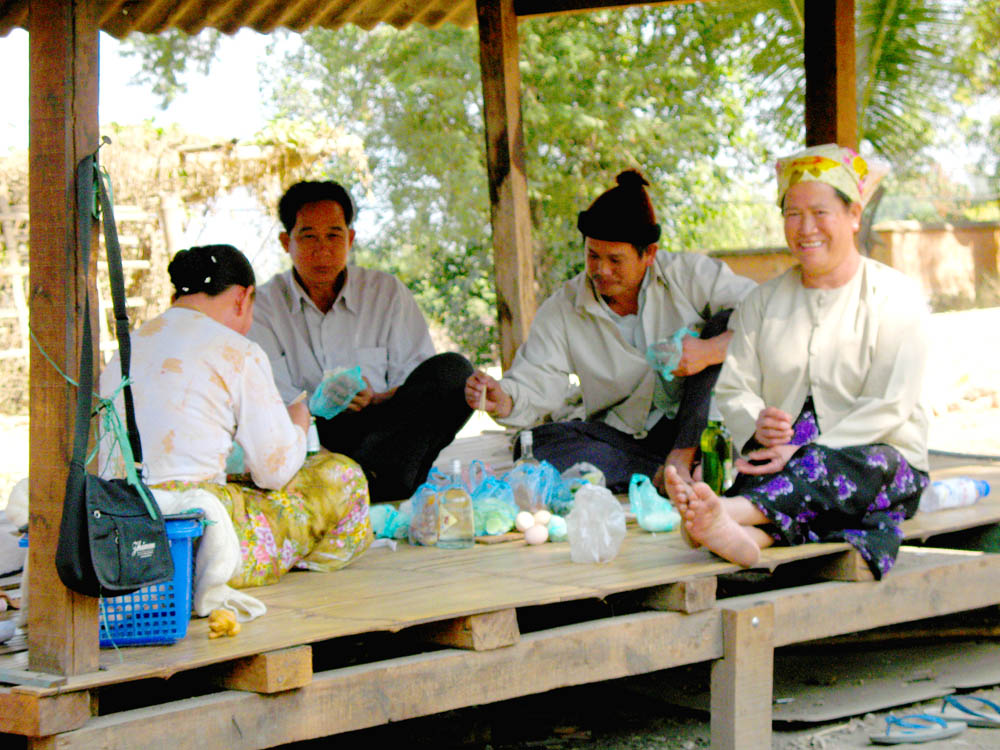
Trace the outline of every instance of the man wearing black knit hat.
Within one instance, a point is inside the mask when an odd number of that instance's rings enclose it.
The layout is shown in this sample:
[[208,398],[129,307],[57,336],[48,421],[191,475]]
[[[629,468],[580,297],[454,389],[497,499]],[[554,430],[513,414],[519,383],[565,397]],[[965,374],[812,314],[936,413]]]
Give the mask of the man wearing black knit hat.
[[[625,492],[633,472],[654,476],[665,464],[674,465],[682,476],[690,476],[698,438],[707,421],[711,392],[731,337],[727,327],[729,313],[755,285],[751,280],[735,275],[723,263],[697,253],[657,253],[660,230],[641,173],[629,169],[617,176],[617,185],[603,193],[579,216],[578,226],[584,238],[587,270],[567,282],[539,308],[528,337],[500,382],[479,371],[468,379],[465,391],[467,403],[474,408],[482,404],[503,425],[533,429],[533,456],[548,461],[561,471],[580,461],[592,463],[603,471],[609,490]],[[679,359],[672,371],[661,375],[645,359],[649,346],[674,339],[683,343]],[[582,403],[568,420],[541,423],[565,411],[570,375],[578,376]],[[700,336],[679,336],[681,329],[700,332]]]

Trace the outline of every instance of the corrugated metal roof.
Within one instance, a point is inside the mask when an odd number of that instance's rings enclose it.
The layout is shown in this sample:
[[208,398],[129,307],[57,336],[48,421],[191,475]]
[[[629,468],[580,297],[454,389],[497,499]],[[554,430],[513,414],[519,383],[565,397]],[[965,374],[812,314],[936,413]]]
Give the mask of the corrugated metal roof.
[[[402,29],[414,24],[435,28],[449,22],[465,29],[475,23],[477,15],[475,0],[96,0],[100,11],[100,29],[115,37],[123,38],[132,32],[159,33],[172,27],[193,35],[209,27],[231,34],[245,27],[265,34],[281,27],[302,32],[312,27],[338,28],[350,23],[369,30],[383,22]],[[5,36],[14,28],[28,28],[28,0],[0,0],[0,36]]]

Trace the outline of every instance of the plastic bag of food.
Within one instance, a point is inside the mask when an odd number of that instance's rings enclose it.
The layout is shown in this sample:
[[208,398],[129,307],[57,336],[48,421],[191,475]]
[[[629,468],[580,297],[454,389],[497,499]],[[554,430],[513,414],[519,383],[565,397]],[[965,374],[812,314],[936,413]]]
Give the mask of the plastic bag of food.
[[577,491],[572,510],[566,520],[571,560],[575,562],[610,562],[617,554],[626,534],[625,513],[621,505],[611,492],[605,488],[587,484]]
[[408,536],[410,518],[410,514],[385,503],[378,503],[371,506],[369,513],[373,531],[377,538],[401,539]]
[[309,410],[312,415],[328,419],[335,417],[347,408],[356,395],[366,388],[366,384],[362,377],[360,365],[352,368],[340,368],[330,371],[325,371],[323,378],[309,400]]
[[411,516],[407,535],[410,543],[425,546],[435,546],[438,539],[439,510],[438,493],[438,486],[426,483],[419,486],[410,501],[411,505]]
[[513,490],[506,482],[493,476],[487,476],[477,484],[472,496],[475,530],[476,536],[504,534],[514,527],[514,521],[519,509],[514,500]]
[[629,492],[629,499],[632,512],[635,514],[640,527],[651,532],[660,532],[669,531],[677,527],[680,522],[680,515],[669,500],[659,495],[648,477],[643,474],[633,474],[630,481]]

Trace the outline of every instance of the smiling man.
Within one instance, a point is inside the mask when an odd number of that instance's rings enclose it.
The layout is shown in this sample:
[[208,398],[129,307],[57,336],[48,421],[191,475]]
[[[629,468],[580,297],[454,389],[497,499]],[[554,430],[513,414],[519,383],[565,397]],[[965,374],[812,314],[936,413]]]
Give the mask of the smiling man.
[[366,386],[342,413],[330,419],[315,417],[322,446],[357,460],[368,478],[372,502],[408,498],[425,477],[441,449],[452,441],[472,412],[463,399],[463,387],[473,368],[463,356],[453,353],[436,355],[425,320],[408,289],[391,274],[347,264],[354,239],[354,204],[345,187],[333,182],[301,182],[291,186],[279,202],[279,214],[284,230],[278,237],[294,268],[276,276],[258,289],[254,323],[249,335],[268,354],[279,390],[287,403],[304,390],[311,394],[320,385],[325,371],[360,366]]
[[[674,465],[681,476],[690,476],[698,439],[707,421],[711,392],[732,334],[726,329],[730,311],[756,285],[705,254],[657,252],[660,229],[641,174],[631,169],[617,175],[617,186],[603,193],[579,216],[578,225],[584,239],[586,270],[563,285],[540,307],[528,336],[501,382],[477,371],[466,383],[466,402],[477,406],[485,389],[485,406],[502,424],[533,428],[533,456],[547,460],[561,471],[582,460],[603,470],[609,489],[626,492],[632,472],[653,476],[665,465]],[[669,338],[683,327],[700,331],[700,337],[684,337],[682,357],[668,380],[660,376],[645,359],[646,347]],[[541,423],[565,412],[571,373],[579,378],[582,403],[569,420]]]

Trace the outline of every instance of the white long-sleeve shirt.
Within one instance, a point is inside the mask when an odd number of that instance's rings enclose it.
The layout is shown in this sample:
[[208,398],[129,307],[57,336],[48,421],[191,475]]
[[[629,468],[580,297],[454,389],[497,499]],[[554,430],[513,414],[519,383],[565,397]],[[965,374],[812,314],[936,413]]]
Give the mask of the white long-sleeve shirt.
[[821,433],[816,442],[833,448],[880,443],[893,445],[913,467],[927,471],[928,414],[923,401],[923,386],[928,350],[928,305],[916,284],[898,271],[864,257],[857,272],[847,284],[835,289],[806,289],[802,284],[798,266],[760,286],[745,299],[729,323],[735,334],[715,390],[717,402],[737,448],[742,448],[754,433],[757,416],[765,406],[778,407],[796,418],[811,393]]
[[[153,485],[168,481],[225,482],[225,464],[234,440],[243,448],[247,468],[255,484],[265,489],[280,489],[299,470],[305,458],[306,436],[301,428],[293,424],[274,383],[268,359],[258,345],[206,315],[188,308],[172,307],[132,333],[131,377],[137,425],[142,443],[146,483]],[[123,476],[123,463],[116,444],[108,433],[102,435],[100,457],[101,476]],[[107,398],[122,381],[117,353],[101,374],[100,393]],[[123,398],[119,395],[115,405],[124,422]]]

